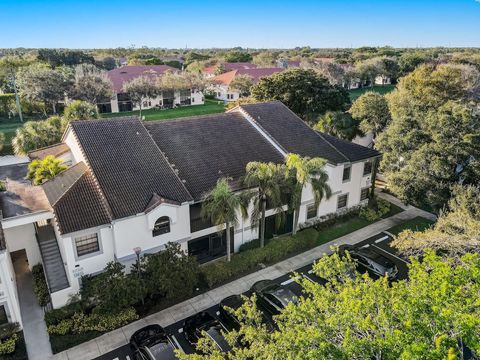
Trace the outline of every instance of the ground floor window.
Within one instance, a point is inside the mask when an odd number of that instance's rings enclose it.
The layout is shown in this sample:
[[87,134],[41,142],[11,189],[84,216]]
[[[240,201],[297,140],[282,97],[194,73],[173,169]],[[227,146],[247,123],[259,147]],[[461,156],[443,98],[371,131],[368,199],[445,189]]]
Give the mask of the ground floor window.
[[[188,241],[188,251],[189,255],[195,256],[199,263],[204,263],[226,255],[226,232],[222,231],[221,233],[215,233],[199,238]],[[234,243],[234,233],[233,228],[230,229],[231,233],[230,235],[231,241],[231,250],[233,253]]]
[[337,199],[337,209],[341,209],[346,207],[347,205],[348,198],[348,194],[342,194],[344,195],[339,195]]
[[368,199],[369,195],[369,192],[370,188],[368,187],[364,188],[361,191],[360,201],[364,201],[364,200]]
[[131,101],[126,101],[128,102],[118,102],[119,112],[128,112],[133,110],[133,105]]
[[273,215],[266,217],[265,222],[265,239],[270,239],[274,237],[292,232],[293,228],[293,213],[285,213],[282,220],[280,216]]
[[312,204],[307,206],[307,220],[317,217],[317,206],[314,204]]
[[5,305],[0,305],[0,325],[7,324],[8,322],[8,318]]
[[98,236],[95,232],[95,234],[91,234],[75,238],[75,243],[77,254],[78,257],[97,252],[100,250],[98,238]]
[[97,105],[99,113],[110,113],[112,112],[111,103],[102,103]]

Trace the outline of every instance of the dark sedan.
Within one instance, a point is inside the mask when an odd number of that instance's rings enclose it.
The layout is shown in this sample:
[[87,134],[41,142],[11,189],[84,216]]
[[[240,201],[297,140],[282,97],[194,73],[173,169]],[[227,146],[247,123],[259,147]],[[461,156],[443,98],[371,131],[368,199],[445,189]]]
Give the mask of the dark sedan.
[[149,325],[135,332],[130,339],[130,345],[136,360],[170,360],[177,359],[175,353],[175,349],[179,349],[176,344],[171,335],[167,334],[163,328],[159,325]]
[[186,319],[183,326],[183,330],[185,337],[190,344],[195,347],[199,340],[205,335],[209,337],[222,352],[227,352],[232,350],[221,332],[227,332],[227,328],[222,323],[207,312],[201,312]]
[[262,280],[257,282],[252,286],[251,291],[257,295],[257,300],[260,307],[267,311],[270,315],[274,315],[278,314],[291,302],[296,303],[298,300],[297,296],[290,290],[286,287],[278,284],[270,280]]
[[[222,300],[219,305],[219,315],[221,320],[229,329],[233,329],[238,330],[240,327],[240,323],[235,315],[230,312],[227,308],[231,309],[236,310],[242,306],[244,302],[243,298],[239,295],[232,295]],[[268,331],[274,331],[274,325],[273,321],[265,316],[263,316],[262,321],[267,327]]]
[[359,248],[349,249],[350,256],[354,259],[357,264],[357,269],[360,271],[364,270],[366,271],[375,277],[380,277],[387,276],[393,280],[397,278],[398,273],[398,269],[394,262],[393,262],[378,251],[371,247],[363,247]]

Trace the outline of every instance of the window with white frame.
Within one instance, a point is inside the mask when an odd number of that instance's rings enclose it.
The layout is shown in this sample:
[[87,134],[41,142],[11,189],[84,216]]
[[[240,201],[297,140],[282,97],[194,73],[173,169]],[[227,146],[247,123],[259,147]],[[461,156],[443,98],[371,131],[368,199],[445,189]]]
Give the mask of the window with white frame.
[[350,181],[351,173],[351,165],[344,165],[343,173],[343,177],[342,178],[343,182],[345,182]]
[[8,322],[8,318],[5,305],[0,305],[0,325],[7,324]]
[[367,200],[369,196],[369,192],[370,188],[368,187],[361,189],[361,193],[360,200],[361,201]]
[[307,220],[317,217],[317,211],[318,209],[316,205],[315,204],[311,204],[307,206]]
[[341,209],[346,207],[347,206],[348,198],[348,194],[344,194],[342,195],[338,195],[337,202],[337,209]]
[[161,235],[170,232],[170,221],[169,217],[165,216],[163,216],[156,220],[152,233],[153,237]]
[[86,235],[84,236],[76,237],[75,239],[75,243],[77,255],[79,257],[98,252],[100,249],[97,232],[93,234]]
[[364,167],[363,176],[371,175],[370,174],[372,173],[373,162],[371,161],[367,161],[364,163]]

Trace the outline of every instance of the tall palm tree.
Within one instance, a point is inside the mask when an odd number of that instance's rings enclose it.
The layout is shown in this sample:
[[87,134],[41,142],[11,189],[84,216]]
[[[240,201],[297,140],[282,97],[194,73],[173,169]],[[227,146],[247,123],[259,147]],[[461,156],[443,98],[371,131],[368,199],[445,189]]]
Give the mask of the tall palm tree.
[[217,182],[216,186],[207,193],[204,197],[201,210],[201,216],[205,219],[210,219],[212,223],[220,227],[225,223],[226,231],[226,239],[227,261],[231,260],[230,228],[238,223],[237,212],[239,210],[241,211],[242,217],[247,218],[247,207],[248,205],[241,194],[233,192],[229,183],[230,178],[220,178]]
[[312,190],[314,194],[315,204],[317,207],[323,198],[329,198],[331,195],[331,189],[328,183],[328,175],[325,171],[326,160],[319,158],[301,157],[300,155],[291,153],[286,155],[286,177],[290,183],[290,208],[294,210],[294,220],[292,234],[295,235],[297,231],[299,218],[299,213],[301,202],[302,191],[305,185],[308,183],[312,186]]
[[252,214],[252,223],[256,224],[259,223],[259,231],[260,247],[264,247],[265,239],[265,217],[267,200],[270,202],[271,206],[275,208],[278,215],[283,214],[281,207],[283,205],[281,202],[281,185],[284,179],[285,170],[284,165],[271,163],[253,162],[249,162],[246,167],[246,172],[243,178],[243,183],[248,187],[254,187],[258,188],[258,192],[257,196],[253,196],[253,204],[254,208]]

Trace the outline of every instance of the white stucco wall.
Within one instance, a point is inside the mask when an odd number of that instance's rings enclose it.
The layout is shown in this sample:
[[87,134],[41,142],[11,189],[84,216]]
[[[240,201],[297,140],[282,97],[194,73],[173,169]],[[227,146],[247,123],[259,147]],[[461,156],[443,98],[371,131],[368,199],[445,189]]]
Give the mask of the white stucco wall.
[[85,163],[85,158],[77,141],[71,128],[68,128],[68,129],[64,135],[63,142],[70,147],[70,155],[72,164],[70,165],[74,165],[79,162],[84,161]]
[[27,256],[29,264],[30,269],[35,265],[42,262],[41,257],[40,251],[35,235],[35,230],[34,225],[31,223],[23,225],[4,229],[4,234],[8,251],[11,252],[17,251],[25,249]]
[[16,283],[15,274],[11,260],[10,255],[8,251],[2,250],[4,251],[0,251],[0,305],[4,305],[9,322],[16,322],[22,324],[20,309],[18,299],[18,295],[16,287]]

